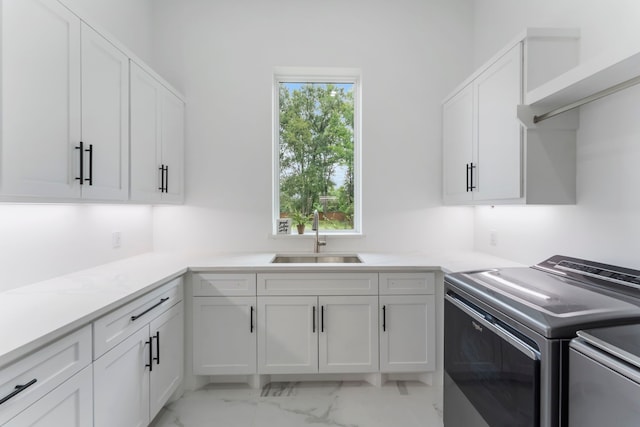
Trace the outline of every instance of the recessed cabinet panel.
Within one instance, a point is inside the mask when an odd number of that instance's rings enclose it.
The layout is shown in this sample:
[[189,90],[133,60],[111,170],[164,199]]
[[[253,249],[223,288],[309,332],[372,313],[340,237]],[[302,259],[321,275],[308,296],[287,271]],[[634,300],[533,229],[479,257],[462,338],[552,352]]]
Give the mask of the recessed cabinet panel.
[[150,330],[153,341],[154,367],[150,377],[150,419],[154,418],[171,396],[178,388],[183,380],[184,340],[184,315],[183,304],[182,300],[150,323]]
[[380,309],[382,318],[380,330],[380,371],[385,372],[418,372],[431,371],[435,369],[435,306],[433,295],[405,295],[401,296],[380,296]]
[[231,274],[217,273],[197,273],[192,275],[193,293],[194,296],[256,296],[256,274],[239,274],[235,273]]
[[84,427],[93,425],[93,394],[92,367],[88,366],[80,372],[46,395],[10,421],[6,426],[27,427],[52,427],[56,426],[73,427]]
[[150,422],[149,407],[149,377],[150,373],[148,365],[152,362],[149,355],[151,349],[149,329],[148,324],[112,349],[93,363],[94,369],[94,427],[130,426],[135,427],[146,427]]
[[269,273],[267,274],[258,274],[257,281],[258,295],[376,295],[378,291],[378,273]]
[[194,343],[194,375],[204,375],[251,374],[256,373],[256,353],[257,337],[256,310],[256,297],[195,297],[193,301]]
[[316,311],[317,297],[299,297],[290,296],[286,297],[258,297],[258,373],[262,374],[295,373],[313,373],[318,371],[318,315]]
[[517,116],[517,107],[522,101],[522,45],[518,44],[488,69],[474,82],[475,98],[477,105],[477,166],[474,170],[477,183],[474,196],[474,200],[519,199],[522,195],[522,159],[523,147],[522,128]]
[[166,89],[163,93],[162,101],[161,144],[161,157],[166,169],[164,179],[165,191],[162,195],[163,201],[180,203],[183,199],[183,177],[184,173],[183,169],[184,159],[184,102]]
[[8,396],[14,391],[16,386],[30,384],[24,390],[7,401],[0,405],[0,426],[30,405],[40,399],[60,384],[91,363],[91,326],[86,326],[81,329],[54,342],[24,358],[0,370],[0,397]]
[[80,196],[80,187],[75,183],[74,162],[78,160],[73,148],[80,142],[80,95],[81,91],[80,72],[80,19],[55,0],[2,1],[2,168],[2,192],[7,195],[76,198]]
[[435,289],[435,273],[379,273],[380,287],[380,295],[396,295],[407,294],[411,295],[420,294],[433,294]]
[[[83,23],[82,28],[82,139],[85,151],[83,155],[83,177],[82,194],[83,198],[111,200],[128,200],[129,128],[129,62],[128,57],[95,31]],[[75,169],[76,176],[80,176],[79,161]]]
[[373,296],[350,296],[348,297],[319,297],[320,312],[319,357],[319,371],[329,373],[352,372],[374,372],[378,370],[378,316],[377,312],[378,298]]
[[161,128],[161,86],[155,79],[132,61],[130,65],[131,78],[131,98],[130,102],[131,114],[131,199],[138,201],[155,202],[160,200],[161,194],[159,190],[161,183],[160,174],[161,176],[160,166],[162,161],[159,143]]
[[474,120],[473,85],[469,84],[443,105],[443,169],[444,173],[443,180],[443,197],[445,202],[450,203],[470,201],[473,194],[470,190],[473,161],[473,124]]

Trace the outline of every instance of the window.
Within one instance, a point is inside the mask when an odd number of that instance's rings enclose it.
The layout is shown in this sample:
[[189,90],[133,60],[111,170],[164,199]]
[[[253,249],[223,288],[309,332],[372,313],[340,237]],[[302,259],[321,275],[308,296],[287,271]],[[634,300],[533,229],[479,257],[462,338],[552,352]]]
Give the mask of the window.
[[276,73],[274,88],[274,233],[277,233],[277,220],[281,218],[292,218],[291,229],[296,230],[298,224],[305,224],[305,230],[310,232],[314,210],[319,211],[319,228],[322,233],[353,234],[360,233],[360,195],[359,78],[356,73],[325,72],[321,74],[299,73]]

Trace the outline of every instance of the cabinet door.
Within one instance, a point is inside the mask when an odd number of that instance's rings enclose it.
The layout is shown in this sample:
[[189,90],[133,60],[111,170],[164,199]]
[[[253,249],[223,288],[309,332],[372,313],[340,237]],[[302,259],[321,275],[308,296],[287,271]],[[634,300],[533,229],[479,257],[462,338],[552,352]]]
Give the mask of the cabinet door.
[[357,372],[374,372],[378,370],[378,296],[327,296],[319,297],[320,317],[319,352],[319,371],[328,373]]
[[435,306],[433,295],[407,295],[403,296],[380,296],[380,313],[382,317],[380,324],[380,371],[385,372],[420,372],[431,371],[435,369]]
[[165,176],[165,186],[166,190],[162,195],[163,201],[180,203],[183,201],[184,161],[184,102],[164,88],[162,99],[162,123],[161,127],[162,151],[162,163],[167,169]]
[[280,296],[276,297],[258,297],[258,373],[263,374],[294,373],[313,373],[318,371],[318,319],[316,307],[318,297],[293,297]]
[[474,83],[477,108],[477,165],[474,183],[478,183],[474,195],[475,200],[491,200],[520,198],[522,194],[522,128],[517,117],[517,105],[521,104],[522,96],[522,61],[521,44],[518,44],[477,78]]
[[24,427],[49,427],[54,426],[77,427],[84,427],[93,425],[93,398],[92,367],[88,366],[29,407],[7,423],[7,426]]
[[149,390],[150,338],[148,324],[112,349],[94,362],[94,427],[111,427],[115,426],[130,427],[146,427],[149,423]]
[[[92,153],[85,152],[82,191],[83,198],[110,200],[126,200],[128,196],[128,166],[129,94],[129,64],[128,57],[87,25],[82,24],[82,140],[86,151],[91,144]],[[77,169],[76,176],[80,175]]]
[[473,105],[473,87],[471,83],[443,105],[443,198],[445,203],[454,203],[472,200],[472,193],[469,189],[470,183],[470,167],[473,160],[473,120],[474,116]]
[[194,359],[194,374],[201,375],[252,374],[256,373],[256,325],[255,321],[256,297],[194,297],[193,301]]
[[131,199],[136,201],[147,202],[156,202],[161,200],[160,188],[161,184],[160,175],[161,159],[160,142],[161,124],[160,120],[161,114],[160,110],[161,106],[162,87],[159,82],[135,63],[130,61],[130,104],[131,112],[130,133],[131,173],[130,177]]
[[182,383],[184,369],[183,359],[184,349],[184,320],[183,301],[180,302],[151,322],[150,326],[154,364],[150,377],[150,418],[152,420]]
[[76,198],[80,196],[80,187],[75,182],[74,164],[79,161],[79,152],[73,148],[80,142],[80,19],[55,0],[2,1],[2,166],[2,190],[5,194],[23,196],[44,196],[60,198]]

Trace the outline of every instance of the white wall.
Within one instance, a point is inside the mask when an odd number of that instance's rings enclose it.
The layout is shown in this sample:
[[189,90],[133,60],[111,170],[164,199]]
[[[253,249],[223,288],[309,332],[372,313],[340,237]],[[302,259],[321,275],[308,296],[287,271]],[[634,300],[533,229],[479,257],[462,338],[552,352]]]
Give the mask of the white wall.
[[363,238],[329,238],[328,251],[406,251],[431,250],[443,247],[472,248],[472,208],[441,208],[441,101],[471,70],[472,1],[468,0],[364,0],[312,2],[308,0],[154,0],[154,62],[162,74],[187,96],[186,126],[187,148],[186,206],[154,209],[156,249],[201,249],[221,251],[309,251],[313,247],[310,238],[270,239],[272,202],[272,75],[275,66],[298,66],[360,68],[362,72],[363,102]]
[[[149,251],[153,245],[151,221],[152,210],[150,206],[80,205],[46,205],[0,204],[0,291],[6,290],[38,281]],[[112,248],[112,234],[115,230],[121,232],[121,247],[116,249]]]
[[[0,291],[9,289],[152,250],[153,246],[152,223],[152,207],[145,206],[7,204],[0,202]],[[151,58],[151,19],[150,0],[63,0],[68,6],[82,11],[82,15],[117,37],[143,59]],[[114,231],[122,232],[122,247],[115,249],[111,245],[111,236]]]
[[[530,207],[478,207],[475,213],[475,247],[480,250],[529,264],[536,263],[553,254],[560,253],[621,265],[640,268],[640,202],[638,186],[640,182],[640,122],[638,114],[640,110],[640,87],[635,87],[582,107],[580,113],[580,127],[578,134],[577,204],[573,206],[555,207],[546,206]],[[480,63],[527,26],[561,26],[578,27],[582,29],[581,52],[583,61],[587,61],[606,51],[635,44],[636,50],[640,50],[640,3],[635,0],[612,0],[604,2],[600,0],[541,0],[534,2],[523,0],[476,0],[475,30],[476,50],[476,64]],[[491,246],[489,240],[491,230],[497,231],[497,246]]]
[[59,0],[90,23],[99,26],[99,29],[107,31],[144,61],[152,65],[152,34],[151,29],[153,0]]

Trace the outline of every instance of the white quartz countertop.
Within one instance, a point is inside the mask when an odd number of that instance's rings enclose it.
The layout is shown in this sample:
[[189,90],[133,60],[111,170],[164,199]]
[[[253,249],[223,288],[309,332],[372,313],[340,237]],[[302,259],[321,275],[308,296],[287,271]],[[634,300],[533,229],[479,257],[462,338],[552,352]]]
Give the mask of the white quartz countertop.
[[90,322],[120,306],[191,270],[196,271],[337,271],[360,271],[404,269],[439,270],[448,272],[500,267],[523,266],[511,261],[476,252],[443,252],[431,254],[386,254],[358,253],[363,263],[359,264],[270,264],[276,254],[270,253],[246,254],[207,254],[149,253],[106,264],[0,293],[0,367],[9,364],[38,348]]

